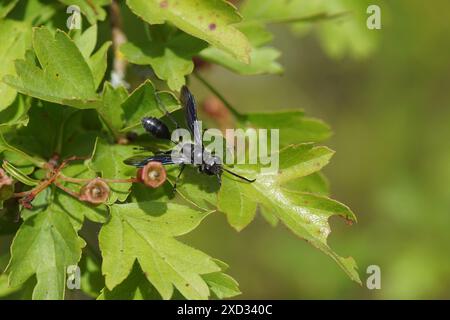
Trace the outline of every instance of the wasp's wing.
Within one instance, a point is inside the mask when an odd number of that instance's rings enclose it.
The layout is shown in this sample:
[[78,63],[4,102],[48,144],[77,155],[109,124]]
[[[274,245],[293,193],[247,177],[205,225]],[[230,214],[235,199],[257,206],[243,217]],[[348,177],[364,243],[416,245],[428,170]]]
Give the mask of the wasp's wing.
[[180,99],[185,110],[185,114],[186,122],[188,128],[194,136],[194,143],[197,145],[202,145],[201,132],[198,122],[195,99],[187,87],[188,86],[182,86],[181,92]]
[[182,154],[169,154],[165,153],[167,154],[159,154],[152,156],[145,157],[139,156],[132,157],[125,160],[124,161],[125,164],[134,166],[139,168],[144,166],[148,163],[153,161],[158,162],[159,162],[164,165],[176,164],[180,164],[186,162],[186,160],[183,156]]

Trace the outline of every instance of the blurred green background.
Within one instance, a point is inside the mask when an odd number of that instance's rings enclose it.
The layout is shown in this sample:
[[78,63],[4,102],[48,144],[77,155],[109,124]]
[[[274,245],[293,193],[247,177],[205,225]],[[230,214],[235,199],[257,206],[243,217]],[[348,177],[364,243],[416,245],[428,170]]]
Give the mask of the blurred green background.
[[[276,33],[275,44],[283,53],[281,61],[286,71],[283,76],[240,77],[217,67],[203,73],[225,96],[241,110],[271,110],[279,108],[303,108],[309,116],[321,118],[332,126],[335,135],[324,143],[338,152],[324,171],[330,179],[332,197],[349,205],[358,216],[359,223],[350,227],[337,218],[331,220],[333,231],[329,239],[332,248],[343,256],[352,255],[358,262],[363,287],[351,282],[332,260],[292,234],[283,225],[273,229],[260,217],[245,230],[238,234],[227,225],[225,217],[217,214],[209,217],[198,230],[185,238],[189,243],[230,264],[230,272],[239,282],[243,293],[239,298],[286,299],[319,298],[385,298],[389,299],[426,298],[450,298],[450,41],[449,1],[403,1],[346,1],[356,8],[346,23],[327,22],[316,24],[301,37],[295,36],[287,27],[275,26],[271,29]],[[381,5],[382,30],[368,30],[365,25],[367,3]],[[373,264],[381,267],[381,290],[368,290],[365,285],[367,277],[366,268]],[[202,85],[193,81],[193,91],[204,97],[208,94]]]

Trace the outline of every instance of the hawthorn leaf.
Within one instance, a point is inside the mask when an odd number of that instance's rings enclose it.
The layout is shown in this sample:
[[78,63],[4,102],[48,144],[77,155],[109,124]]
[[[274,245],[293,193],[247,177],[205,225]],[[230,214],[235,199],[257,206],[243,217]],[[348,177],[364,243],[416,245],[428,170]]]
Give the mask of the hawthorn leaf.
[[9,75],[4,78],[5,82],[20,92],[24,94],[44,100],[60,104],[65,104],[73,106],[77,108],[94,108],[98,100],[95,90],[95,84],[91,69],[74,42],[69,38],[67,34],[57,29],[55,36],[45,27],[34,28],[33,37],[33,46],[37,58],[41,67],[37,66],[31,55],[27,55],[26,60],[16,60],[15,64],[17,76],[13,76]]
[[0,55],[2,63],[0,65],[0,111],[3,111],[7,107],[13,103],[16,97],[17,93],[16,89],[12,88],[2,81],[2,78],[7,75],[15,75],[15,69],[14,60],[23,58],[27,49],[31,47],[31,25],[25,22],[5,19],[7,20],[0,20],[0,38],[3,39],[0,43]]
[[[215,176],[209,176],[199,173],[197,169],[188,165],[184,170],[178,181],[176,191],[181,197],[199,208],[206,210],[210,210],[216,207],[217,201],[217,193],[220,187]],[[180,170],[179,165],[175,165],[170,167],[166,167],[169,181],[173,187]]]
[[[111,179],[127,179],[136,176],[136,170],[134,167],[124,164],[122,161],[134,155],[134,151],[133,146],[128,145],[108,144],[105,140],[97,138],[91,159],[87,163],[88,167],[93,171],[100,174],[102,178]],[[132,183],[131,182],[127,183],[108,183],[111,189],[111,193],[108,202],[110,204],[114,203],[118,200],[122,202],[126,200],[130,191]]]
[[[73,114],[78,110],[70,108],[62,108],[58,105],[51,103],[34,100],[32,106],[28,112],[29,121],[26,127],[21,127],[12,135],[11,144],[26,151],[31,154],[35,154],[47,159],[49,159],[56,151],[63,156],[70,152],[69,156],[74,156],[73,152],[78,151],[77,146],[78,144],[77,139],[83,138],[83,144],[87,146],[92,145],[85,136],[78,136],[84,131],[81,127],[80,122]],[[45,123],[45,131],[42,124]],[[68,127],[72,127],[70,131]]]
[[161,296],[152,284],[148,281],[138,263],[134,263],[132,270],[128,276],[121,284],[117,285],[114,289],[110,290],[106,287],[102,289],[100,294],[97,298],[97,300],[161,300]]
[[210,289],[218,299],[222,299],[234,297],[241,294],[237,281],[230,276],[224,273],[220,272],[215,273],[207,274],[202,277],[206,282],[210,288]]
[[82,54],[84,58],[87,62],[91,70],[94,80],[96,90],[100,84],[104,77],[107,67],[107,53],[112,43],[111,41],[107,41],[99,48],[97,52],[93,54],[95,48],[97,43],[98,26],[95,23],[83,32],[75,32],[73,36],[73,40]]
[[185,76],[193,72],[194,64],[191,58],[206,47],[206,43],[181,31],[175,31],[165,25],[159,26],[151,26],[150,31],[151,39],[140,43],[126,43],[121,46],[120,50],[127,60],[134,64],[145,65],[150,65],[158,78],[166,81],[170,89],[179,91],[181,87],[185,84]]
[[144,272],[146,277],[158,291],[163,299],[171,299],[175,287],[186,299],[206,299],[209,295],[209,288],[200,275],[221,271],[219,266],[207,255],[180,242],[174,238],[189,232],[195,228],[210,212],[194,210],[187,206],[171,203],[149,201],[149,202],[118,204],[111,206],[111,219],[103,226],[99,236],[99,240],[103,258],[102,270],[108,290],[112,290],[126,279],[130,273],[136,259]]
[[22,285],[16,287],[12,287],[8,282],[8,274],[0,274],[0,300],[31,300],[32,296],[33,290],[36,284],[36,280],[33,276]]
[[80,289],[86,294],[94,299],[98,297],[104,287],[104,280],[103,276],[101,272],[101,261],[98,259],[93,257],[90,250],[85,250],[80,261],[79,265],[81,273],[81,278]]
[[133,12],[150,24],[161,24],[165,22],[169,22],[173,24],[178,28],[195,37],[206,41],[212,45],[229,53],[242,62],[249,63],[251,48],[246,36],[232,25],[241,21],[241,17],[236,8],[226,1],[220,0],[205,1],[199,0],[186,0],[182,1],[164,0],[127,0],[127,4]]
[[29,120],[28,111],[31,106],[31,98],[20,94],[15,97],[16,98],[13,103],[0,112],[0,118],[2,121],[0,124],[0,132],[4,133],[5,132],[13,129],[18,127],[27,125]]
[[96,23],[88,28],[83,32],[75,29],[75,33],[72,38],[75,43],[79,49],[85,59],[88,59],[92,54],[94,50],[97,43],[98,28]]
[[243,75],[276,74],[280,74],[284,71],[282,67],[277,61],[277,60],[281,54],[277,49],[270,47],[263,47],[263,45],[271,41],[273,35],[267,31],[262,24],[254,23],[252,24],[239,25],[239,29],[246,35],[250,42],[252,47],[250,63],[247,64],[240,61],[228,53],[215,47],[209,47],[200,52],[200,57],[208,61],[222,66],[236,73]]
[[96,90],[99,87],[105,75],[107,68],[107,53],[112,43],[112,42],[108,41],[103,44],[98,50],[98,51],[88,58],[87,62],[92,72],[93,77]]
[[95,24],[98,20],[103,21],[106,17],[106,11],[102,7],[110,4],[112,0],[94,0],[96,1],[90,0],[58,0],[62,3],[68,6],[74,5],[80,8],[81,12],[88,20],[91,25]]
[[[319,142],[325,140],[330,137],[331,133],[330,127],[322,121],[317,119],[305,117],[303,111],[293,110],[292,111],[270,112],[245,114],[243,119],[240,122],[241,126],[245,128],[249,127],[267,129],[270,133],[270,129],[279,129],[279,139],[280,147],[284,147],[291,144],[310,142]],[[268,141],[272,140],[269,133]]]
[[141,126],[141,119],[144,117],[157,117],[159,118],[165,115],[161,107],[158,102],[158,98],[168,112],[172,112],[179,109],[180,105],[177,99],[172,93],[163,91],[157,92],[150,80],[147,80],[133,91],[127,99],[122,103],[123,113],[123,120],[125,124],[123,129],[120,131],[128,131],[131,129]]
[[81,257],[81,250],[85,243],[76,233],[70,221],[64,213],[54,210],[51,206],[44,210],[24,221],[17,233],[13,241],[11,249],[11,259],[8,266],[9,276],[9,282],[11,286],[18,286],[26,282],[32,275],[36,275],[37,283],[33,291],[33,299],[64,299],[66,269],[70,265],[76,265]]
[[118,136],[120,130],[123,124],[122,120],[123,114],[122,104],[128,97],[128,93],[126,89],[122,86],[115,88],[108,82],[105,82],[103,90],[103,103],[97,107],[97,111],[102,119],[106,124],[107,127],[113,132],[115,136]]
[[[323,147],[314,147],[311,143],[287,147],[279,152],[279,169],[275,171],[262,172],[260,165],[237,165],[232,169],[237,173],[257,180],[252,183],[246,183],[233,177],[224,175],[222,185],[218,197],[218,208],[227,215],[228,220],[235,229],[240,230],[247,226],[254,214],[250,209],[256,210],[257,205],[263,207],[265,215],[273,215],[282,222],[297,235],[321,250],[335,260],[351,279],[360,283],[354,260],[350,258],[343,258],[336,254],[327,244],[327,237],[331,231],[328,222],[328,218],[333,215],[338,215],[350,221],[356,221],[356,217],[348,207],[336,201],[320,195],[297,191],[292,191],[282,186],[288,182],[317,172],[328,163],[333,153],[330,149]],[[242,199],[240,202],[235,199]]]
[[283,184],[283,188],[293,191],[299,191],[327,196],[329,195],[330,189],[329,182],[325,176],[322,172],[317,172],[297,179],[291,180]]
[[254,48],[251,53],[251,63],[247,64],[241,62],[235,59],[227,53],[216,48],[211,47],[202,51],[200,55],[204,60],[220,65],[236,73],[243,75],[277,74],[281,74],[283,70],[282,66],[276,61],[279,57],[281,53],[277,49],[270,47]]

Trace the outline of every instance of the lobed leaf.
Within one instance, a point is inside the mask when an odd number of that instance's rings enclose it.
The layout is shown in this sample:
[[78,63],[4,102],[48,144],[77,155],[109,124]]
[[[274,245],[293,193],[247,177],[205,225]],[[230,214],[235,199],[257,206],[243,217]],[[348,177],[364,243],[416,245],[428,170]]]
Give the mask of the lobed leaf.
[[12,88],[2,81],[2,78],[6,75],[15,75],[14,60],[23,58],[27,49],[31,46],[31,26],[27,23],[13,20],[9,20],[0,20],[0,37],[2,40],[0,43],[0,57],[2,57],[2,62],[0,65],[0,111],[2,111],[11,104],[13,103],[16,97],[17,93],[16,89]]
[[[284,188],[284,184],[309,175],[318,171],[327,164],[332,154],[332,150],[322,147],[313,147],[311,143],[284,148],[279,155],[279,170],[262,172],[260,165],[246,165],[236,166],[232,169],[239,174],[256,179],[254,183],[247,183],[230,176],[224,176],[222,186],[218,196],[218,208],[226,214],[230,224],[238,230],[242,230],[253,219],[257,207],[262,206],[265,217],[274,224],[280,220],[297,235],[306,240],[333,258],[349,276],[352,280],[360,282],[353,259],[349,258],[343,258],[334,253],[327,244],[326,239],[331,231],[328,222],[328,218],[333,215],[338,215],[350,221],[356,221],[355,217],[349,208],[338,202],[322,196],[298,191],[294,191]],[[276,220],[271,219],[269,215],[274,215]]]
[[194,64],[191,58],[208,45],[205,42],[180,31],[173,30],[165,26],[151,26],[150,31],[151,36],[150,40],[139,43],[126,43],[121,46],[120,50],[127,60],[135,64],[151,66],[158,78],[166,81],[170,89],[179,91],[181,87],[185,84],[185,76],[193,72]]
[[173,295],[173,286],[188,299],[206,299],[209,295],[209,288],[201,276],[221,270],[209,256],[174,239],[174,237],[182,235],[192,230],[207,216],[208,212],[195,210],[183,205],[161,202],[142,202],[117,205],[111,206],[111,219],[103,226],[99,236],[101,249],[104,261],[102,268],[108,290],[112,290],[126,279],[130,273],[136,260],[137,260],[146,277],[157,290],[163,299],[168,299]]
[[16,60],[16,76],[9,75],[4,78],[5,82],[20,92],[46,101],[73,106],[77,108],[95,108],[99,103],[96,91],[96,87],[103,77],[106,66],[106,53],[109,43],[105,43],[96,54],[86,61],[76,44],[64,32],[57,30],[54,37],[48,28],[43,27],[33,29],[33,47],[40,66],[37,66],[33,55],[28,54],[25,60]]
[[150,24],[161,24],[165,22],[169,22],[173,24],[178,28],[191,35],[206,41],[212,45],[231,54],[239,60],[245,63],[250,63],[250,46],[246,37],[237,29],[231,25],[239,22],[241,18],[236,9],[226,1],[220,0],[204,1],[206,0],[186,0],[182,1],[164,0],[127,0],[127,4],[135,14],[139,16]]
[[81,249],[85,244],[83,240],[79,238],[66,215],[50,207],[36,215],[32,216],[23,223],[19,229],[14,239],[11,249],[11,259],[8,266],[9,276],[9,282],[11,286],[18,286],[26,282],[32,275],[36,275],[37,283],[33,291],[33,299],[64,299],[66,269],[70,265],[76,265],[81,257]]

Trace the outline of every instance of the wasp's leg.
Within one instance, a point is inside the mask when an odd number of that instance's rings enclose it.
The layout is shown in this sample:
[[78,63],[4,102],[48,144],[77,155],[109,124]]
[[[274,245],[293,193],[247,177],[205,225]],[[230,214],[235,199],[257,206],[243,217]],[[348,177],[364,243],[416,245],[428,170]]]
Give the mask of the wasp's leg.
[[181,177],[181,175],[184,170],[186,165],[184,163],[180,165],[180,171],[177,177],[176,178],[173,188],[173,193],[175,193],[177,185],[178,182],[180,177]]
[[221,186],[222,182],[221,178],[221,174],[219,173],[217,173],[216,176],[218,181],[219,187]]

